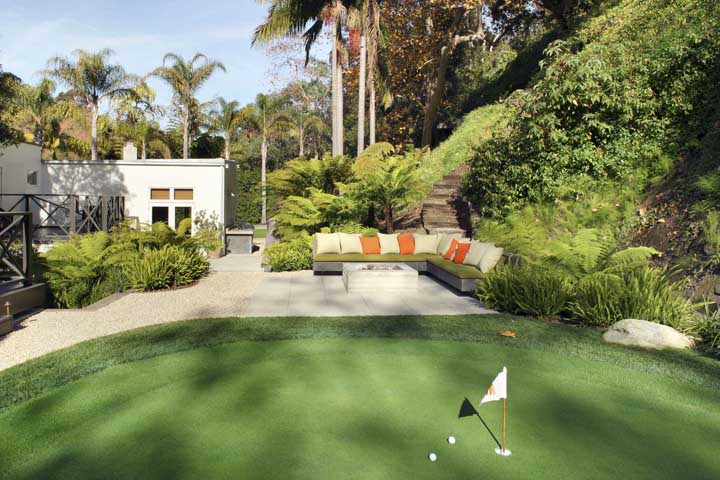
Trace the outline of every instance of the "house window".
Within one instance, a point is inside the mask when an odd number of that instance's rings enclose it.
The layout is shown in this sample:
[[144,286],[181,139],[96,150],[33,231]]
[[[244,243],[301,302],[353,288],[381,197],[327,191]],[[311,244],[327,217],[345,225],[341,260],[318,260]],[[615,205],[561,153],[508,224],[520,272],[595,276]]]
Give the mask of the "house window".
[[[177,230],[183,220],[192,218],[194,203],[194,193],[193,189],[183,188],[151,188],[150,195],[151,223],[161,222]],[[186,233],[191,234],[191,229]]]
[[189,201],[193,200],[193,189],[174,189],[174,199],[176,200]]
[[152,214],[151,223],[156,223],[161,222],[169,225],[169,206],[152,206]]
[[35,170],[31,170],[33,171],[28,171],[27,176],[27,183],[30,185],[37,185],[38,183],[38,172]]
[[192,219],[192,207],[188,206],[178,206],[174,208],[175,212],[175,229],[178,229],[181,222],[185,219]]
[[170,189],[151,189],[151,200],[170,200]]

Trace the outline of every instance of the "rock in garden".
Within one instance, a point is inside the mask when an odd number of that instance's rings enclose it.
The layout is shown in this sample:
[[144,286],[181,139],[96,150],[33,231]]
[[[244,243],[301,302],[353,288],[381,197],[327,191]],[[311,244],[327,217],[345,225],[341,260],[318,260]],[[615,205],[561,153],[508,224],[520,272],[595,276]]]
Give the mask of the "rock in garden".
[[626,319],[615,323],[604,333],[603,337],[606,342],[646,348],[659,349],[671,348],[682,349],[693,347],[693,340],[689,337],[683,334],[671,327],[643,320]]

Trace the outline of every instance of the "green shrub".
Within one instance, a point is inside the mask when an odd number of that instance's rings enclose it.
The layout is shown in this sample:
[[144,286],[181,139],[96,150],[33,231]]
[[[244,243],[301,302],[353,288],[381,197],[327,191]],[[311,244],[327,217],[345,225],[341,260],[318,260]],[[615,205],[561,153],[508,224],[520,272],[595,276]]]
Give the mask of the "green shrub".
[[[697,319],[691,330],[692,334],[700,338],[700,348],[710,355],[720,358],[720,311],[718,308],[713,312],[710,311],[709,305],[706,305],[705,314]],[[715,304],[715,308],[719,307]]]
[[475,149],[470,162],[471,170],[464,183],[465,193],[485,216],[502,216],[528,203],[553,202],[580,195],[588,189],[578,179],[587,178],[600,183],[611,182],[621,186],[631,177],[642,186],[667,172],[668,158],[678,158],[677,152],[686,148],[688,139],[697,137],[707,119],[706,99],[715,89],[720,58],[720,4],[703,0],[681,0],[674,2],[649,0],[644,2],[621,2],[593,18],[571,35],[549,44],[533,87],[516,91],[508,100],[508,128],[496,132],[492,139],[481,142]]
[[485,305],[491,308],[509,313],[531,315],[541,317],[556,317],[566,309],[570,298],[570,287],[568,283],[558,271],[541,265],[527,265],[520,267],[507,266],[498,268],[488,274],[480,285],[478,291],[479,296]]
[[361,224],[357,222],[349,222],[338,226],[333,229],[333,233],[361,234],[364,231],[365,227]]
[[172,259],[173,283],[174,286],[181,286],[190,284],[207,274],[209,268],[209,264],[206,258],[195,251],[183,249],[176,249],[175,255]]
[[139,290],[157,290],[167,288],[172,285],[172,276],[171,259],[167,249],[171,247],[166,247],[160,250],[147,250],[140,255],[134,258],[128,265],[126,271],[129,283],[131,287]]
[[575,290],[575,297],[570,305],[570,311],[574,319],[589,325],[608,326],[617,321],[630,318],[646,320],[671,326],[681,330],[688,330],[692,326],[695,316],[695,307],[683,296],[681,283],[673,283],[667,270],[643,268],[628,271],[618,274],[603,272],[592,274],[583,278],[579,281]]
[[114,243],[111,236],[103,232],[79,236],[73,236],[66,241],[56,243],[50,251],[43,255],[45,270],[43,276],[48,286],[55,305],[60,308],[80,308],[100,299],[104,292],[114,293],[124,286],[122,278],[116,276],[116,268],[132,257],[133,247],[127,244]]
[[306,234],[301,234],[300,236],[284,242],[274,244],[268,247],[265,252],[265,262],[272,267],[273,272],[297,271],[312,269],[312,246],[310,237]]
[[622,278],[616,275],[599,272],[590,275],[580,280],[575,288],[575,299],[570,305],[570,310],[574,318],[588,325],[608,326],[617,321],[623,319],[621,311],[622,299],[624,286]]
[[190,284],[205,275],[208,270],[208,262],[203,256],[196,252],[174,246],[166,246],[158,250],[145,250],[126,266],[126,274],[131,287],[142,291],[157,290]]

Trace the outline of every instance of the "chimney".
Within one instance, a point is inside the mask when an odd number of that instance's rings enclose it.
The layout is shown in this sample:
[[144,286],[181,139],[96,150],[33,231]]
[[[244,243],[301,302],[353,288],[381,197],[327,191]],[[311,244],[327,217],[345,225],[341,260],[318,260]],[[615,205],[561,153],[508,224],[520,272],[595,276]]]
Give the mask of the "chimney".
[[126,142],[123,150],[122,159],[126,161],[134,161],[138,160],[138,156],[137,149],[133,142]]

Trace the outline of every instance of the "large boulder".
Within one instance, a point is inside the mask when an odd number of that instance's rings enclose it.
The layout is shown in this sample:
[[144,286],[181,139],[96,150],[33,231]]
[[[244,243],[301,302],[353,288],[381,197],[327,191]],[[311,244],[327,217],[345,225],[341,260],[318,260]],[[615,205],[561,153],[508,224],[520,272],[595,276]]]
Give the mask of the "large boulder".
[[683,334],[671,327],[642,320],[626,319],[615,323],[604,333],[603,337],[606,342],[646,348],[659,349],[671,348],[680,349],[689,348],[693,346],[693,339]]

